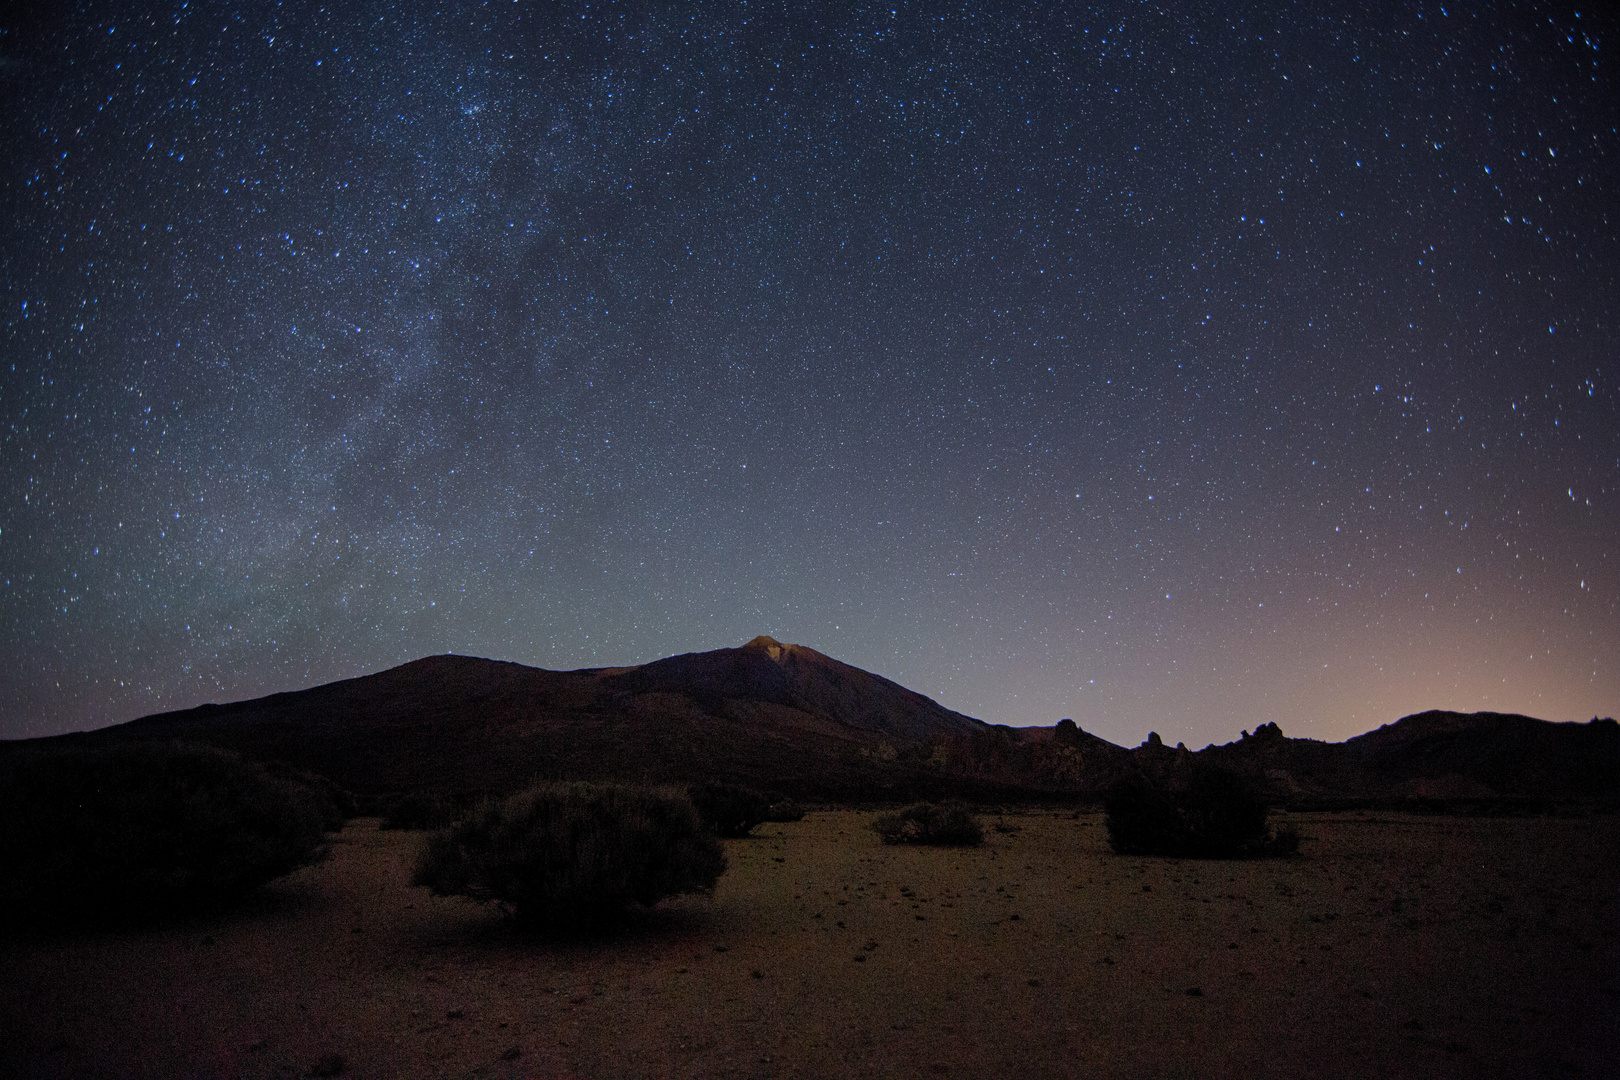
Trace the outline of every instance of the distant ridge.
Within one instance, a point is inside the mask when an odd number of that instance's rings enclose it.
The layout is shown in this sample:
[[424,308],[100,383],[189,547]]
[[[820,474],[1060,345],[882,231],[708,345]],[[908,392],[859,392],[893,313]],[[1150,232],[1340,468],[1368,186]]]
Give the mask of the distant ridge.
[[267,697],[155,715],[94,732],[0,744],[0,752],[63,745],[106,745],[134,739],[181,739],[215,745],[327,775],[363,797],[422,791],[464,795],[508,791],[538,778],[614,779],[677,784],[723,779],[814,801],[885,800],[955,796],[986,799],[1097,797],[1124,777],[1136,775],[1174,786],[1204,763],[1244,772],[1281,802],[1302,806],[1370,802],[1614,802],[1620,793],[1620,728],[1612,719],[1564,725],[1508,714],[1425,711],[1338,744],[1285,737],[1276,724],[1264,724],[1235,742],[1198,751],[1164,746],[1155,735],[1133,750],[1116,746],[1065,721],[1051,728],[1012,729],[964,716],[896,683],[808,648],[760,636],[739,647],[678,655],[639,666],[556,671],[456,655],[430,656],[375,674]]
[[1388,801],[1413,800],[1465,802],[1615,799],[1620,793],[1620,726],[1611,718],[1583,723],[1553,723],[1520,715],[1479,712],[1470,714],[1433,710],[1404,718],[1338,744],[1284,737],[1275,724],[1265,725],[1236,742],[1205,749],[1200,757],[1267,779],[1274,792],[1297,802],[1348,799]]
[[130,739],[181,739],[207,743],[325,774],[356,793],[503,791],[539,778],[622,778],[651,784],[723,779],[807,798],[857,798],[944,791],[939,779],[899,763],[901,752],[944,736],[973,736],[988,726],[888,680],[806,648],[761,636],[738,648],[680,655],[634,667],[550,671],[506,662],[452,655],[429,656],[379,673],[246,701],[158,714],[101,730],[10,745],[115,742]]

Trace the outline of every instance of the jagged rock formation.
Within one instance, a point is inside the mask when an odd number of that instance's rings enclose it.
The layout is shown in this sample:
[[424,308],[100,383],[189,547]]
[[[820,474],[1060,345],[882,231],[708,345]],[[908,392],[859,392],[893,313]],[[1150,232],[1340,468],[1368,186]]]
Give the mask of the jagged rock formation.
[[1209,747],[1195,755],[1200,761],[1247,773],[1281,801],[1305,804],[1352,800],[1396,801],[1410,799],[1452,802],[1541,801],[1614,798],[1620,794],[1620,726],[1612,719],[1578,723],[1552,723],[1520,715],[1431,711],[1410,716],[1339,744],[1285,737],[1276,723],[1263,725],[1234,743]]

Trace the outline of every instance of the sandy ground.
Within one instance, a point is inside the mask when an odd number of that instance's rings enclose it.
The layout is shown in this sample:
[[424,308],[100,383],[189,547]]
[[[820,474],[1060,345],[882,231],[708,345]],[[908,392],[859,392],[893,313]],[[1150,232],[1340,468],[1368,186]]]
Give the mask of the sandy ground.
[[327,862],[276,882],[236,914],[150,930],[0,943],[0,1075],[31,1077],[301,1077],[341,1068],[348,1077],[1121,1077],[1616,1076],[1620,1066],[1620,820],[1473,819],[1341,814],[1296,817],[1306,842],[1296,859],[1231,863],[1113,857],[1099,815],[1008,813],[979,850],[884,848],[863,813],[833,810],[726,844],[731,865],[713,896],[666,903],[607,939],[558,943],[519,936],[491,909],[407,886],[416,835],[351,823]]

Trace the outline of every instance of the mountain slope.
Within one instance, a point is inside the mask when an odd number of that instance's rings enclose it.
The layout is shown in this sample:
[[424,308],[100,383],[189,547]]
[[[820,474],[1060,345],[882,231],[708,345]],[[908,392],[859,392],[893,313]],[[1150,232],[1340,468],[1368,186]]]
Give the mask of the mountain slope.
[[986,725],[892,682],[807,648],[760,637],[740,647],[674,656],[640,666],[557,672],[473,657],[433,656],[368,676],[253,700],[155,715],[99,731],[0,746],[103,745],[134,739],[181,739],[212,744],[321,773],[362,796],[416,791],[455,794],[508,791],[538,778],[628,780],[647,783],[735,782],[815,800],[1096,796],[1129,775],[1175,786],[1203,765],[1244,772],[1282,803],[1326,805],[1359,800],[1614,800],[1620,793],[1620,727],[1612,720],[1565,725],[1505,714],[1422,712],[1339,744],[1287,737],[1272,723],[1237,741],[1196,752],[1163,746],[1156,736],[1133,750],[1116,746],[1065,721],[1053,728],[1017,729]]
[[715,708],[728,700],[746,700],[794,709],[853,729],[913,741],[944,734],[972,734],[987,728],[983,722],[949,710],[928,698],[881,677],[833,659],[807,647],[782,643],[761,635],[740,648],[672,657],[603,677],[604,684],[617,693],[632,696],[651,693],[681,693],[706,706]]
[[908,789],[910,773],[918,773],[926,794],[928,775],[896,765],[898,747],[949,734],[967,735],[987,727],[892,682],[805,648],[760,637],[739,648],[676,656],[641,666],[558,672],[491,660],[448,655],[424,658],[377,674],[253,700],[149,716],[114,728],[38,742],[104,743],[130,739],[182,739],[203,742],[320,772],[361,795],[420,790],[453,792],[509,790],[535,778],[614,778],[653,783],[721,779],[775,789],[801,797],[867,797]]

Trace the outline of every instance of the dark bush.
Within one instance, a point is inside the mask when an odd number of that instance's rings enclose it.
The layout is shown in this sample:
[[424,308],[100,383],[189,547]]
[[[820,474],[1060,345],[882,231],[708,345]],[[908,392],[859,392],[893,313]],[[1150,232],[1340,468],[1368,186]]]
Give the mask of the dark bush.
[[325,776],[299,770],[280,762],[268,762],[263,765],[269,774],[276,779],[293,783],[307,788],[315,798],[325,831],[330,832],[340,831],[346,822],[358,815],[358,802],[353,794]]
[[518,921],[536,928],[569,930],[611,920],[632,903],[650,906],[666,896],[710,891],[727,864],[719,842],[705,829],[688,798],[678,793],[625,786],[581,784],[543,784],[501,800],[484,803],[466,819],[427,839],[416,870],[413,884],[429,886],[438,895],[461,895],[497,902]]
[[385,805],[380,828],[386,830],[430,830],[446,828],[459,816],[454,801],[433,793],[414,792],[392,797]]
[[804,809],[795,801],[789,799],[773,802],[767,810],[765,820],[774,823],[789,823],[801,821],[805,815]]
[[1223,769],[1201,769],[1194,773],[1185,791],[1170,791],[1154,787],[1137,778],[1116,786],[1105,803],[1110,844],[1116,853],[1207,858],[1232,858],[1289,853],[1298,848],[1298,836],[1290,830],[1274,836],[1268,826],[1266,802],[1251,784],[1240,775]]
[[708,782],[690,787],[690,799],[700,817],[717,836],[737,838],[746,836],[759,824],[769,818],[770,800],[762,793],[745,787],[717,782]]
[[224,750],[178,744],[132,744],[108,749],[13,752],[0,765],[0,918],[8,924],[108,924],[140,921],[173,911],[224,904],[264,883],[318,859],[325,851],[325,832],[341,820],[337,788],[286,769],[263,767]]
[[1106,823],[1111,846],[1117,854],[1167,854],[1179,851],[1186,839],[1177,804],[1171,795],[1140,780],[1133,779],[1116,784],[1105,801]]
[[1301,840],[1300,832],[1292,825],[1283,825],[1275,829],[1263,854],[1275,856],[1285,856],[1295,854],[1298,850]]
[[918,803],[892,814],[882,815],[875,819],[872,826],[885,844],[917,844],[939,846],[978,846],[983,840],[982,828],[967,808],[956,803],[939,806],[928,803]]

